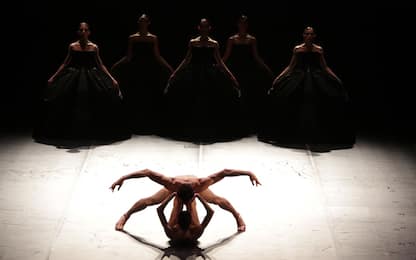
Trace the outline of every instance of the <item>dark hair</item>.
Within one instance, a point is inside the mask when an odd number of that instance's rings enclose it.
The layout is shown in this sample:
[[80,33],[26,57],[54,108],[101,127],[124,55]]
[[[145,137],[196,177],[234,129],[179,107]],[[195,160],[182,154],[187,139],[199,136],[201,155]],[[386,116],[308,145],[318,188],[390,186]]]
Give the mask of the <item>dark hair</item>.
[[305,32],[307,30],[312,30],[315,35],[316,33],[314,27],[310,26],[307,26],[305,27],[303,32]]
[[149,22],[150,21],[150,17],[146,14],[144,13],[140,15],[137,21],[138,23],[143,19],[144,19]]
[[194,191],[191,184],[181,184],[177,192],[177,196],[185,203],[186,203],[192,199],[194,195]]
[[209,19],[205,18],[201,18],[199,24],[203,23],[207,23],[210,27],[210,23],[211,24]]
[[90,25],[86,22],[80,22],[78,26],[78,31],[82,25],[83,25],[87,26],[88,30],[90,29]]
[[246,15],[242,14],[242,16],[241,14],[238,20],[239,23],[248,23],[248,17]]
[[189,212],[190,211],[181,211],[179,214],[178,219],[178,223],[180,227],[182,230],[186,230],[188,229],[191,222],[191,216]]

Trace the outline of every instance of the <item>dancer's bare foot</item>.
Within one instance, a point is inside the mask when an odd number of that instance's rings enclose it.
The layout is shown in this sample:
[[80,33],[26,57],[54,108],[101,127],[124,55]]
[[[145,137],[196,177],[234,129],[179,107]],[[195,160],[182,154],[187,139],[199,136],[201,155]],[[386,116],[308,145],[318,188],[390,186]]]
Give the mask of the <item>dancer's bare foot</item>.
[[123,230],[125,224],[128,218],[126,215],[127,214],[123,214],[120,218],[116,224],[115,228],[118,232],[119,231]]
[[244,221],[241,216],[242,215],[238,215],[237,220],[236,218],[238,227],[238,232],[245,232],[246,230],[246,225]]

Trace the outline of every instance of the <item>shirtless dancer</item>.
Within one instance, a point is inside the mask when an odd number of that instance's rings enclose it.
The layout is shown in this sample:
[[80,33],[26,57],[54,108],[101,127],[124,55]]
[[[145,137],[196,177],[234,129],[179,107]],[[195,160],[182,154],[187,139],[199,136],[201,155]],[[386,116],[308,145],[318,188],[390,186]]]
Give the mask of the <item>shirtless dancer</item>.
[[[158,215],[166,235],[170,238],[172,242],[187,243],[192,243],[198,240],[198,239],[203,233],[211,219],[214,212],[205,200],[200,197],[199,194],[195,194],[185,202],[182,200],[183,196],[174,192],[165,199],[157,209]],[[195,198],[198,198],[203,205],[207,213],[202,222],[200,223],[196,207],[196,202]],[[174,203],[169,221],[167,221],[164,212],[166,205],[175,197]],[[186,210],[182,210],[185,205]]]
[[125,214],[124,213],[116,224],[116,230],[122,230],[126,222],[132,214],[144,209],[148,206],[160,204],[174,192],[178,193],[188,189],[195,193],[199,193],[200,197],[207,202],[217,205],[233,214],[238,226],[238,231],[243,232],[247,228],[242,218],[227,199],[215,195],[208,187],[226,177],[231,177],[244,175],[249,176],[251,183],[256,186],[261,184],[255,175],[249,171],[236,170],[230,169],[225,169],[207,177],[200,178],[190,175],[186,176],[168,177],[156,172],[146,169],[123,176],[111,185],[110,189],[113,191],[118,187],[118,191],[120,189],[124,181],[133,178],[138,178],[147,177],[165,187],[152,196],[138,200]]

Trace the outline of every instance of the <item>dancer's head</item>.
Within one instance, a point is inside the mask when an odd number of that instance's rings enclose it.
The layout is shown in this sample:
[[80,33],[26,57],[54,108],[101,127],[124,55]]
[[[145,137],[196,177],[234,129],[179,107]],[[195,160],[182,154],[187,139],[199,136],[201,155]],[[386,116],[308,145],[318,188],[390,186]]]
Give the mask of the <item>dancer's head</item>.
[[182,230],[187,230],[189,228],[191,221],[191,215],[189,211],[182,210],[179,214],[178,218],[178,222],[179,226]]
[[180,185],[178,191],[177,190],[177,195],[182,202],[186,204],[187,203],[194,197],[194,191],[192,185],[187,183],[185,183]]
[[313,42],[316,36],[314,28],[310,26],[309,26],[305,28],[303,32],[303,38],[305,43],[310,44]]
[[79,25],[78,34],[81,39],[88,39],[89,35],[90,35],[90,31],[88,23],[84,22],[81,22]]
[[199,33],[203,36],[208,36],[210,32],[211,28],[211,26],[209,20],[205,18],[202,18],[199,23],[198,27]]
[[[177,193],[178,198],[185,204],[189,202],[193,199],[194,195],[194,191],[192,185],[187,183],[185,183],[180,185],[178,190]],[[181,229],[183,230],[187,230],[191,222],[191,216],[188,210],[184,211],[181,211],[178,217],[178,223]]]
[[239,34],[240,33],[246,33],[248,29],[248,17],[245,15],[241,15],[238,20],[237,25]]
[[149,25],[150,25],[150,19],[148,15],[146,14],[142,14],[138,19],[137,23],[138,23],[139,30],[147,30]]

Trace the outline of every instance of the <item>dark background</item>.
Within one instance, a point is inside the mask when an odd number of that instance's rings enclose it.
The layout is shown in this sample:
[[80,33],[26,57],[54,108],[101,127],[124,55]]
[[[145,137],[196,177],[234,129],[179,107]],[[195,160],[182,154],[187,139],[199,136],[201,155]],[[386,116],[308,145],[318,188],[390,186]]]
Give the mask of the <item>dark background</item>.
[[90,39],[99,45],[104,63],[109,67],[124,55],[128,35],[135,32],[137,19],[142,12],[150,15],[152,21],[150,30],[159,37],[162,56],[175,68],[185,55],[188,40],[197,34],[196,25],[201,17],[206,17],[211,20],[213,28],[212,37],[218,40],[223,52],[227,37],[235,32],[235,21],[241,13],[248,15],[250,24],[250,31],[258,40],[259,53],[277,75],[288,64],[293,46],[301,42],[303,28],[308,25],[314,26],[318,35],[316,42],[324,47],[328,64],[343,81],[353,100],[353,106],[359,132],[375,135],[386,135],[410,138],[415,130],[415,85],[412,79],[415,72],[414,57],[415,47],[412,39],[415,33],[413,17],[416,10],[407,6],[391,5],[387,6],[344,3],[337,1],[329,5],[312,2],[282,1],[275,2],[255,1],[245,4],[235,1],[211,2],[205,1],[190,2],[182,1],[109,1],[38,2],[34,1],[18,6],[19,14],[16,20],[24,23],[13,30],[18,35],[17,52],[12,52],[12,58],[8,65],[10,72],[5,76],[13,80],[2,88],[5,96],[1,109],[4,114],[2,128],[7,130],[30,129],[36,119],[38,103],[47,80],[56,70],[62,62],[66,54],[68,44],[77,39],[76,31],[80,21],[87,21],[90,25],[92,33]]

